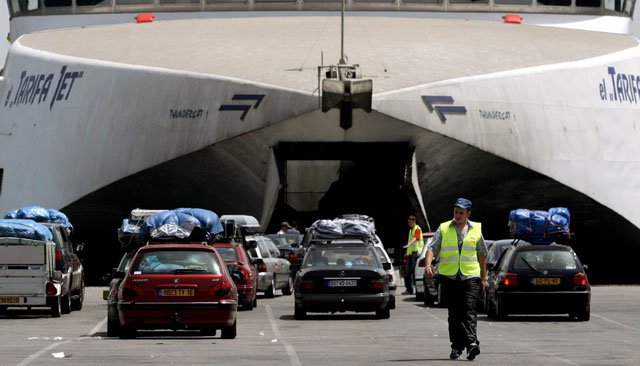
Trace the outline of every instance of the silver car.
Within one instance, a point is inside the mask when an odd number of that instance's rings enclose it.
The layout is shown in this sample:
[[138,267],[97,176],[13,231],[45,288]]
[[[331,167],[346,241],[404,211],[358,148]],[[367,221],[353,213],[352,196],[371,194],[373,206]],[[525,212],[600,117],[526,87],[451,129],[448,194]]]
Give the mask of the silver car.
[[257,291],[264,292],[265,296],[269,298],[275,297],[276,290],[282,289],[283,295],[291,295],[293,288],[293,282],[290,271],[290,262],[284,258],[282,254],[273,241],[264,236],[258,235],[246,236],[246,238],[249,248],[248,252],[258,272]]

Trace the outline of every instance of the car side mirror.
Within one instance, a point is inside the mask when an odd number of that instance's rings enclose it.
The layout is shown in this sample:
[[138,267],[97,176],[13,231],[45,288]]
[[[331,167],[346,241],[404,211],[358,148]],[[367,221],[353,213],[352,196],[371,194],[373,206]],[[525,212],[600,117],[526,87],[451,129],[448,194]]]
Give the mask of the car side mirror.
[[589,269],[589,265],[587,264],[583,264],[582,266],[585,271],[587,271]]
[[392,264],[388,262],[383,262],[385,263],[382,263],[383,268],[386,272],[387,271],[392,269]]
[[389,255],[393,255],[395,252],[395,248],[391,247],[389,248],[386,249],[386,250]]
[[79,254],[83,252],[85,244],[83,243],[78,243],[77,245],[76,243],[74,250]]
[[116,279],[124,279],[125,275],[125,272],[123,271],[115,271],[113,274],[113,278]]

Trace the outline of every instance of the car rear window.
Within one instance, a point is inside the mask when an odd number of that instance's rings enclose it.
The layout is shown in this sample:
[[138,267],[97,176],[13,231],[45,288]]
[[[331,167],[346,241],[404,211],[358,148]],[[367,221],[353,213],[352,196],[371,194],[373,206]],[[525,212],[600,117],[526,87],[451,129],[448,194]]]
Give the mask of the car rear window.
[[217,250],[224,261],[239,261],[238,255],[236,249],[232,247],[217,247],[216,245],[216,250]]
[[572,253],[565,251],[544,250],[544,251],[536,250],[538,251],[519,251],[516,255],[513,265],[513,269],[531,269],[531,267],[536,270],[575,270],[577,265]]
[[381,265],[375,253],[368,248],[317,248],[305,257],[304,267],[339,266],[353,267],[364,266],[373,266],[380,267]]
[[187,250],[154,250],[141,252],[132,266],[132,272],[135,274],[162,274],[173,273],[177,274],[182,273],[207,274],[221,274],[222,271],[213,253],[209,251]]

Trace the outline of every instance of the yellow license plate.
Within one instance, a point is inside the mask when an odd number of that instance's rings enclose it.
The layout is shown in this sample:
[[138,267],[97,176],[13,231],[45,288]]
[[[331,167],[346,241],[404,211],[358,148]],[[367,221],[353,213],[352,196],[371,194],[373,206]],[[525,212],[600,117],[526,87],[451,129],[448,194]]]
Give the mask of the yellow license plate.
[[161,289],[160,292],[160,296],[177,297],[181,297],[194,296],[195,294],[194,289]]
[[19,302],[19,298],[17,297],[8,297],[6,298],[0,298],[0,304],[18,304]]
[[534,278],[533,280],[533,284],[536,285],[559,285],[560,283],[560,278]]

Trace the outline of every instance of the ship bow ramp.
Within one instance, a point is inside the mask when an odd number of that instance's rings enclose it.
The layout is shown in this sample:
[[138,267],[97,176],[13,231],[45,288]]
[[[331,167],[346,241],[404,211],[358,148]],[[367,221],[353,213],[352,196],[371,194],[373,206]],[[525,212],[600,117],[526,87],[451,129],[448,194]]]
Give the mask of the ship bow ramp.
[[249,213],[261,219],[264,225],[296,214],[302,222],[313,215],[357,212],[378,215],[386,237],[404,237],[406,212],[417,212],[424,223],[449,218],[451,202],[459,195],[475,199],[476,219],[496,223],[485,235],[504,237],[507,210],[519,207],[543,208],[558,205],[572,206],[575,217],[591,218],[595,213],[637,237],[640,213],[635,207],[640,186],[639,145],[640,53],[637,40],[630,36],[558,28],[447,19],[428,19],[404,14],[348,13],[345,22],[345,49],[348,63],[360,65],[363,78],[373,80],[372,112],[355,109],[350,129],[340,127],[340,110],[320,111],[318,65],[336,64],[340,57],[340,16],[323,13],[295,16],[273,13],[252,17],[235,16],[91,27],[27,34],[12,44],[2,84],[0,135],[0,209],[8,209],[31,203],[66,208],[79,216],[107,216],[113,225],[133,207],[210,207],[222,213]]

